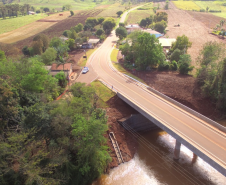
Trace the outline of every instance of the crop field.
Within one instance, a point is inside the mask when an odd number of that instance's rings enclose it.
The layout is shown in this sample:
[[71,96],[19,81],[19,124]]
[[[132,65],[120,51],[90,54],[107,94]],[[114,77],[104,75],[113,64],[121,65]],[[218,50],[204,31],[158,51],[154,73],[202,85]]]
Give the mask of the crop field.
[[13,18],[1,19],[0,20],[1,29],[0,30],[0,34],[8,32],[16,29],[23,26],[31,23],[35,21],[43,18],[47,16],[46,14],[38,14],[36,15],[30,15],[18,17]]
[[226,6],[222,6],[221,4],[225,1],[220,2],[210,1],[195,1],[195,3],[203,9],[206,9],[207,5],[208,6],[210,10],[221,10],[221,12],[217,13],[210,13],[217,16],[226,18]]
[[[103,10],[101,9],[96,9],[96,11],[92,10],[82,11],[77,12],[74,17],[68,17],[65,19],[61,21],[55,22],[46,22],[49,20],[43,19],[38,21],[40,22],[31,23],[34,24],[36,23],[36,28],[30,24],[30,31],[25,30],[24,28],[24,32],[18,32],[18,29],[14,31],[13,36],[12,38],[12,35],[8,35],[4,37],[2,37],[3,34],[0,35],[0,45],[1,49],[5,51],[7,55],[12,53],[11,49],[16,48],[20,50],[24,47],[22,46],[30,45],[34,35],[41,33],[46,34],[49,38],[53,38],[54,36],[58,36],[62,35],[63,31],[69,29],[73,26],[78,25],[76,24],[80,23],[84,24],[86,19],[89,17],[94,17]],[[38,26],[41,24],[43,26]],[[31,33],[30,35],[28,34]]]
[[138,23],[142,20],[141,19],[151,16],[149,15],[154,15],[153,6],[152,2],[151,4],[147,6],[143,6],[142,8],[151,8],[148,10],[137,10],[131,11],[128,15],[126,19],[126,22],[129,24],[133,24]]
[[[46,19],[40,19],[37,21],[26,25],[12,31],[6,33],[0,34],[0,42],[5,43],[13,43],[27,38],[39,33],[52,26],[58,22],[62,20],[67,18],[70,14],[70,12],[65,12],[64,11],[63,16],[59,16],[59,14],[54,14],[44,18]],[[32,15],[28,16],[26,16],[23,18],[30,17],[34,16],[36,15]],[[3,21],[4,23],[4,20],[1,20],[0,22]],[[1,26],[1,30],[2,32],[2,28]],[[6,25],[5,25],[6,27],[8,26]],[[15,20],[17,19],[16,17]]]
[[75,10],[82,10],[94,8],[94,7],[111,3],[113,3],[113,2],[105,0],[102,1],[98,0],[95,2],[92,0],[77,1],[75,0],[63,0],[65,1],[59,0],[20,0],[20,2],[18,3],[23,4],[28,3],[37,8],[44,7],[49,7],[50,9],[54,8],[58,10],[61,10],[62,6],[68,4],[72,5],[72,9]]
[[173,1],[173,2],[178,9],[187,10],[195,10],[199,11],[200,9],[200,8],[195,2],[191,1]]

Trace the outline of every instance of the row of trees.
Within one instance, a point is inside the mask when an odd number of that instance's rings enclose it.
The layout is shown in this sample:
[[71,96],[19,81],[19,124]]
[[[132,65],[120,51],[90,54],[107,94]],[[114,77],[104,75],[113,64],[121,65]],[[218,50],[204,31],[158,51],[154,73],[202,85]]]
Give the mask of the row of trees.
[[54,185],[61,184],[84,185],[90,183],[102,173],[111,159],[107,151],[106,140],[103,135],[107,129],[105,112],[96,107],[97,96],[94,89],[83,84],[78,83],[70,88],[72,95],[70,99],[57,101],[52,101],[57,96],[58,82],[56,78],[50,76],[44,68],[44,64],[34,57],[15,62],[6,59],[4,52],[0,51],[0,118],[0,184],[4,185],[23,184],[49,184]]
[[158,12],[153,16],[152,14],[151,16],[141,20],[139,24],[141,27],[146,28],[151,28],[161,33],[164,33],[165,29],[167,26],[168,14],[165,12]]
[[34,10],[34,7],[28,4],[21,5],[19,4],[7,4],[5,5],[0,5],[0,17],[4,19],[7,17],[16,17],[20,15],[27,15],[27,12],[30,10]]

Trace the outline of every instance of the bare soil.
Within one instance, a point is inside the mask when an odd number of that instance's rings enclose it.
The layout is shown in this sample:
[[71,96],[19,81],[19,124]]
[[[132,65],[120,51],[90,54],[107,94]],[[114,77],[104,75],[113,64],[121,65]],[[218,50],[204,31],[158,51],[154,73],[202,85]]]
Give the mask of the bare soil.
[[107,139],[107,144],[110,150],[109,151],[111,158],[112,156],[112,161],[108,166],[107,171],[111,168],[119,166],[118,165],[118,160],[108,134],[111,132],[113,132],[115,136],[119,146],[124,161],[126,162],[132,159],[134,156],[136,152],[138,145],[135,138],[130,135],[130,133],[125,130],[117,121],[118,120],[122,118],[130,116],[132,114],[137,113],[137,111],[135,110],[116,96],[112,97],[107,103],[110,107],[106,109],[106,113],[108,117],[108,121],[107,123],[109,127],[109,129],[106,134],[105,136]]
[[[168,27],[169,31],[167,32],[166,37],[172,38],[176,38],[178,36],[186,35],[192,43],[192,47],[188,49],[188,54],[190,54],[192,59],[192,65],[196,66],[196,62],[195,61],[200,51],[205,43],[209,41],[215,41],[219,42],[226,43],[226,41],[220,37],[211,34],[212,29],[208,29],[217,25],[222,18],[214,16],[214,15],[207,13],[203,13],[188,11],[180,10],[176,8],[174,4],[171,1],[169,4],[169,10],[158,10],[167,12],[168,16]],[[159,7],[163,7],[165,3],[161,2]],[[174,25],[177,25],[180,24],[180,27],[174,27]],[[209,24],[208,20],[209,20],[211,24]]]

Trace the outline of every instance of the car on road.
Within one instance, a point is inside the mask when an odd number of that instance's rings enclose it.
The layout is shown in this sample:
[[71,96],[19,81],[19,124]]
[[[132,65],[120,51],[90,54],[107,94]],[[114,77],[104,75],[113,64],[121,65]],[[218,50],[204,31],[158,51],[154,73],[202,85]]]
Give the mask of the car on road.
[[82,74],[86,74],[89,70],[89,68],[88,67],[84,67],[82,71]]

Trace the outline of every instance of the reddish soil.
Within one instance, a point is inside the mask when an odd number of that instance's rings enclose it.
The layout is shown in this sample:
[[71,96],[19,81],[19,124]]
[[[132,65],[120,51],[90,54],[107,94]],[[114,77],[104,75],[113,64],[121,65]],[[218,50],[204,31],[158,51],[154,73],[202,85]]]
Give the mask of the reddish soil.
[[[72,27],[80,23],[84,24],[87,18],[90,17],[94,17],[98,15],[99,13],[103,11],[103,9],[93,9],[91,10],[81,11],[76,14],[73,16],[58,22],[52,26],[40,33],[46,34],[50,39],[56,36],[58,37],[62,34],[64,30],[68,30]],[[4,51],[6,51],[5,52],[7,56],[11,56],[15,55],[22,54],[21,50],[25,45],[30,46],[32,42],[32,40],[35,36],[35,35],[31,37],[30,37],[12,44],[8,44],[0,43],[0,49]]]
[[126,162],[132,159],[133,158],[138,146],[135,138],[130,135],[130,133],[125,130],[117,121],[118,120],[122,118],[130,116],[132,114],[137,113],[137,111],[135,110],[116,96],[113,97],[106,103],[111,107],[106,109],[106,113],[108,117],[108,123],[109,129],[106,135],[105,136],[107,139],[107,144],[109,147],[110,154],[112,158],[112,162],[108,165],[108,170],[111,168],[118,166],[118,161],[115,152],[108,134],[111,132],[113,132],[116,138],[124,160]]

